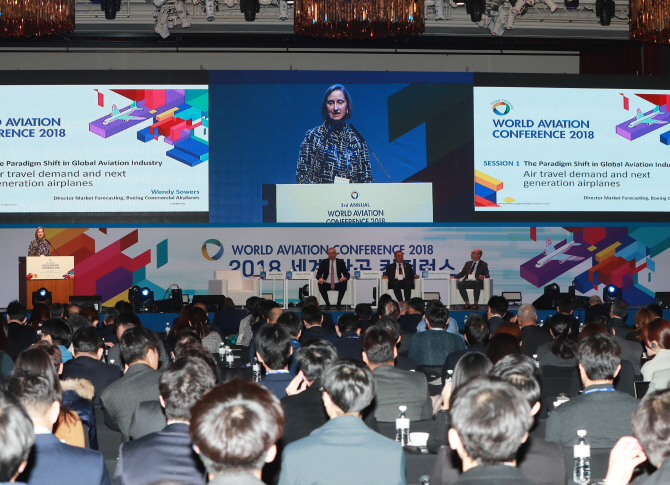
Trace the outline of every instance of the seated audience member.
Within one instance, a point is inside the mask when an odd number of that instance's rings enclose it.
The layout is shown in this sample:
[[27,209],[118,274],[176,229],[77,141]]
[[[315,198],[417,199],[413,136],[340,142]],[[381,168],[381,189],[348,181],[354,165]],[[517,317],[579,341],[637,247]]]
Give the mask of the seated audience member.
[[36,303],[33,307],[30,313],[30,318],[26,325],[32,326],[35,330],[39,330],[44,322],[51,317],[49,308],[46,304],[42,303]]
[[670,420],[670,389],[646,394],[633,414],[632,423],[635,437],[622,437],[611,452],[606,480],[607,485],[625,485],[629,483],[635,468],[647,459],[657,469],[650,476],[634,480],[638,485],[660,485],[670,483],[670,435],[668,427]]
[[504,322],[503,316],[507,313],[508,304],[507,300],[501,296],[493,295],[489,300],[487,306],[487,314],[486,316],[492,336],[496,334],[497,327]]
[[14,362],[21,352],[40,339],[36,331],[33,327],[26,325],[27,319],[27,307],[16,300],[13,300],[7,307],[7,324],[8,336],[7,353]]
[[[548,442],[541,438],[530,436],[517,452],[517,465],[523,476],[537,485],[565,485],[567,481],[567,470],[565,460],[558,459],[563,453],[562,448],[556,443]],[[539,373],[532,358],[518,354],[505,357],[493,368],[490,375],[507,382],[519,390],[524,396],[530,406],[532,416],[536,416],[540,408],[540,378]],[[431,483],[442,484],[454,483],[458,478],[461,472],[459,461],[454,452],[448,448],[443,448],[438,451],[438,459],[435,465]]]
[[[442,305],[442,302],[439,300],[429,300],[425,305],[424,315],[420,322],[417,325],[416,332],[422,332],[426,330],[425,312],[434,305]],[[447,332],[460,336],[458,325],[456,321],[453,317],[449,317],[448,323],[446,327]]]
[[336,332],[339,337],[334,343],[340,358],[348,357],[357,360],[362,360],[362,342],[359,336],[361,332],[359,320],[354,313],[343,313],[338,319],[336,327]]
[[216,332],[213,329],[209,322],[208,315],[206,311],[198,307],[194,307],[191,311],[191,325],[195,332],[201,340],[202,345],[211,353],[216,353],[222,341],[221,336]]
[[494,365],[505,356],[513,354],[520,354],[521,352],[519,341],[512,335],[504,333],[501,333],[493,336],[490,340],[487,346],[486,355]]
[[452,352],[448,355],[443,366],[442,375],[444,385],[448,370],[454,370],[457,363],[461,357],[467,353],[472,352],[486,353],[488,343],[491,337],[491,333],[488,324],[480,314],[472,313],[466,317],[464,325],[464,333],[465,341],[468,347],[463,350]]
[[91,382],[95,389],[94,404],[100,404],[100,395],[108,385],[120,378],[123,374],[117,366],[107,364],[101,361],[104,352],[102,339],[95,328],[92,327],[79,330],[74,336],[72,341],[74,352],[74,358],[63,365],[62,379],[85,379]]
[[417,365],[430,366],[442,366],[444,363],[449,353],[465,349],[465,345],[463,339],[456,335],[445,331],[447,323],[449,319],[449,310],[442,304],[433,304],[428,307],[425,316],[427,331],[418,333],[413,336],[409,351],[409,358],[416,362]]
[[260,310],[261,318],[251,325],[252,333],[255,337],[261,327],[267,323],[274,324],[283,311],[278,303],[272,300],[264,299],[260,301]]
[[254,383],[241,380],[232,380],[226,383],[218,385],[205,394],[192,408],[190,431],[195,450],[199,455],[207,470],[209,479],[209,485],[262,485],[261,476],[263,465],[273,461],[277,453],[276,442],[281,437],[284,420],[282,408],[276,397],[266,389]]
[[110,344],[114,345],[118,344],[118,338],[116,334],[115,324],[116,320],[120,314],[116,308],[110,307],[105,309],[104,314],[104,318],[102,326],[98,330],[101,337],[105,343],[105,345]]
[[376,420],[380,422],[394,422],[398,415],[399,406],[407,406],[407,417],[412,421],[430,419],[432,415],[432,405],[426,377],[423,373],[399,369],[394,366],[394,360],[397,355],[396,340],[390,330],[374,326],[368,329],[363,336],[363,361],[367,364],[376,380],[377,390],[373,402],[373,408]]
[[277,318],[277,324],[284,327],[289,333],[291,337],[291,345],[293,349],[293,353],[290,360],[289,366],[289,370],[292,375],[296,375],[298,371],[295,357],[297,349],[301,346],[299,341],[302,331],[302,322],[299,316],[294,312],[284,312]]
[[58,483],[73,485],[90,485],[94,484],[109,485],[110,481],[103,455],[96,451],[64,444],[50,432],[58,418],[61,405],[56,390],[47,377],[27,371],[16,371],[6,383],[6,390],[19,401],[30,417],[34,426],[35,442],[25,469],[18,477],[18,481],[36,485],[53,485]]
[[182,332],[191,328],[191,312],[194,307],[194,304],[187,304],[182,307],[177,318],[173,320],[173,324],[166,337],[166,341],[169,346],[173,348],[178,337]]
[[651,381],[655,372],[663,370],[670,369],[670,321],[663,319],[656,319],[649,323],[643,332],[642,336],[647,355],[651,360],[645,363],[641,369],[643,380],[647,381]]
[[82,328],[86,328],[86,327],[90,326],[89,320],[80,314],[76,314],[71,316],[67,321],[71,331],[72,336],[77,331]]
[[123,377],[107,386],[100,396],[105,414],[105,422],[111,429],[121,432],[123,441],[127,441],[129,437],[129,428],[132,416],[139,403],[159,399],[159,393],[158,384],[162,371],[157,370],[159,365],[159,342],[155,334],[146,328],[140,326],[136,326],[125,331],[120,337],[120,344],[121,356],[128,367]]
[[[329,333],[334,333],[335,326],[333,318],[331,312],[323,312],[323,321],[322,325],[325,330]],[[309,306],[314,306],[319,307],[318,299],[314,296],[309,296],[304,300],[303,308]]]
[[[576,342],[578,339],[580,324],[579,319],[573,316],[574,306],[573,299],[568,296],[564,296],[557,303],[556,310],[557,314],[561,314],[570,316],[571,320],[571,329],[569,334],[571,339]],[[553,314],[547,318],[544,326],[548,328],[553,317]]]
[[225,298],[223,309],[215,312],[212,324],[212,328],[223,338],[231,334],[239,334],[240,324],[243,319],[247,317],[247,312],[242,309],[235,308],[235,304],[231,298]]
[[[305,329],[302,333],[300,340],[300,344],[306,344],[315,340],[324,339],[332,341],[332,337],[328,338],[331,334],[325,330],[322,326],[324,319],[324,315],[321,311],[318,306],[309,305],[303,307],[301,314],[301,318],[303,322]],[[337,334],[333,334],[335,338],[337,338]]]
[[261,364],[265,369],[265,375],[261,381],[279,400],[286,395],[286,388],[294,376],[289,373],[289,362],[293,351],[290,334],[283,326],[275,325],[265,325],[260,329],[255,338],[256,357]]
[[361,413],[371,402],[375,395],[375,380],[370,370],[361,362],[348,359],[337,359],[324,370],[322,381],[323,392],[322,399],[330,420],[307,437],[294,442],[286,447],[283,453],[279,485],[318,483],[323,485],[351,483],[405,484],[405,457],[401,445],[369,429],[361,418]]
[[537,349],[537,357],[540,367],[547,366],[573,367],[578,364],[576,344],[569,337],[572,321],[571,317],[563,314],[557,314],[552,317],[549,327],[550,334],[553,339],[551,342],[541,345]]
[[655,318],[660,319],[664,318],[664,314],[663,309],[660,305],[656,304],[650,304],[647,308],[653,311],[655,315]]
[[608,334],[606,326],[608,322],[608,319],[606,319],[604,324],[593,322],[585,324],[582,328],[579,335],[578,342],[585,338],[593,335],[600,334]]
[[611,324],[615,330],[615,334],[619,336],[620,338],[625,339],[630,331],[633,330],[629,325],[625,323],[628,315],[628,305],[624,300],[618,299],[612,303],[609,316]]
[[392,299],[384,299],[384,301],[379,303],[378,310],[378,318],[381,319],[385,317],[391,317],[397,321],[400,315],[400,308],[398,302]]
[[537,354],[537,350],[539,346],[548,343],[552,341],[552,337],[549,332],[547,324],[541,327],[537,325],[537,312],[533,305],[527,304],[522,304],[519,308],[517,315],[517,322],[520,328],[520,336],[522,351],[524,355],[531,357]]
[[377,312],[372,315],[371,320],[374,323],[381,318],[381,308],[389,301],[393,301],[393,297],[389,294],[385,293],[380,295],[378,300],[377,303]]
[[[142,327],[142,323],[139,317],[133,313],[121,313],[116,321],[117,338],[120,340],[122,335],[126,330],[137,327]],[[123,371],[126,363],[123,358],[120,345],[116,345],[108,349],[108,362],[117,366]],[[162,341],[156,337],[156,341],[158,342],[159,362],[159,369],[165,369],[171,363],[170,358],[163,345]]]
[[609,318],[610,312],[610,305],[603,304],[603,303],[599,295],[592,295],[589,299],[589,306],[585,310],[585,315],[584,319],[587,323],[595,321],[596,317],[603,316]]
[[32,422],[30,417],[18,402],[2,390],[0,394],[0,451],[0,484],[14,483],[19,474],[24,471],[28,463],[28,458],[35,441],[35,436]]
[[520,329],[516,322],[508,321],[504,321],[500,324],[499,324],[496,330],[496,334],[502,333],[506,333],[513,336],[519,341],[521,340]]
[[647,308],[641,308],[636,312],[634,320],[634,324],[635,326],[634,330],[630,331],[626,337],[625,340],[636,342],[643,346],[642,336],[643,330],[648,324],[656,319],[656,315],[651,309]]
[[189,425],[191,409],[197,400],[215,384],[215,374],[205,361],[196,357],[187,357],[176,361],[168,367],[159,379],[160,405],[164,407],[168,425],[160,431],[146,435],[136,440],[126,442],[121,445],[114,480],[114,485],[141,485],[169,480],[196,485],[206,483],[204,467],[193,450],[192,442],[189,436]]
[[87,319],[91,327],[97,328],[100,320],[99,313],[92,307],[83,307],[80,312],[79,315]]
[[630,435],[632,431],[630,421],[633,412],[638,402],[635,398],[626,393],[614,390],[613,382],[621,368],[620,348],[609,334],[597,334],[582,339],[578,345],[579,370],[582,382],[585,387],[583,394],[573,398],[552,411],[547,422],[546,440],[556,442],[565,447],[572,447],[577,441],[577,430],[583,429],[587,431],[587,438],[592,448],[611,448],[621,436]]
[[441,393],[433,408],[437,411],[435,414],[435,420],[431,428],[427,444],[428,451],[436,454],[442,445],[447,445],[447,431],[449,428],[449,415],[450,399],[457,389],[474,378],[477,377],[488,375],[492,367],[492,363],[483,353],[477,352],[472,352],[463,355],[456,365],[451,376],[451,380],[445,382]]
[[613,340],[618,344],[621,350],[621,359],[631,362],[635,375],[641,375],[641,363],[643,347],[640,343],[633,341],[627,340],[619,335],[620,331],[612,324],[612,319],[606,321],[604,317],[599,317],[598,321],[602,321],[605,328],[608,333],[613,336]]
[[70,303],[65,306],[65,317],[68,321],[69,320],[76,315],[78,315],[81,310],[80,306],[76,304]]
[[[515,485],[519,484],[526,485],[532,484],[517,467],[517,451],[526,440],[533,421],[529,404],[521,392],[510,384],[498,379],[486,377],[479,377],[459,388],[452,398],[451,411],[451,427],[448,432],[449,447],[456,451],[462,462],[462,474],[455,483],[460,484],[474,483],[478,484]],[[562,459],[562,455],[555,459]]]
[[360,324],[361,332],[365,332],[364,331],[375,323],[372,320],[373,311],[371,305],[367,304],[357,304],[355,308],[355,315],[359,318]]
[[52,303],[49,308],[51,317],[54,318],[63,318],[64,310],[65,310],[63,304],[61,303],[55,302],[57,303]]
[[248,315],[240,321],[239,331],[238,335],[237,344],[247,347],[249,346],[253,338],[251,327],[260,317],[260,308],[257,304],[261,298],[253,296],[246,300],[245,308],[247,309]]
[[405,355],[400,355],[400,346],[403,341],[402,337],[400,324],[395,320],[389,317],[386,317],[376,322],[374,326],[384,329],[390,330],[396,340],[396,348],[399,350],[395,360],[395,367],[406,370],[416,370],[416,363],[410,359]]
[[402,302],[407,303],[408,307],[406,313],[400,316],[398,320],[402,330],[414,334],[417,330],[417,326],[422,319],[425,308],[425,304],[423,299],[418,297],[410,298],[409,302]]

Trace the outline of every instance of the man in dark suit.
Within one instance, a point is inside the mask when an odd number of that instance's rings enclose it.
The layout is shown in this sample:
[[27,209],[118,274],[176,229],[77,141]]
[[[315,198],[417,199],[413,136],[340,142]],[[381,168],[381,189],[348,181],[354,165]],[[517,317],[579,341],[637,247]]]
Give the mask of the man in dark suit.
[[118,344],[118,338],[116,334],[116,330],[115,326],[116,320],[120,314],[116,308],[112,307],[105,309],[104,318],[101,326],[98,331],[105,344],[110,343],[115,345]]
[[247,312],[241,309],[236,309],[233,300],[230,298],[225,298],[223,310],[216,311],[213,318],[212,328],[220,334],[222,338],[231,334],[237,334],[239,330],[241,320],[247,316]]
[[524,304],[519,307],[517,315],[517,322],[520,328],[521,342],[521,349],[523,354],[530,357],[537,354],[537,348],[541,345],[551,342],[553,339],[546,325],[542,327],[537,326],[537,312],[533,305],[528,304]]
[[95,327],[86,327],[81,329],[74,335],[72,343],[74,348],[74,356],[75,358],[63,364],[62,379],[74,379],[81,378],[90,381],[93,385],[95,389],[94,404],[100,404],[100,394],[105,390],[108,385],[117,380],[123,375],[122,371],[116,366],[104,363],[100,360],[104,353],[102,340]]
[[17,483],[15,480],[28,464],[28,459],[35,440],[34,428],[30,417],[18,402],[3,391],[0,394],[0,449],[4,450],[0,456],[0,483],[5,484],[12,482]]
[[623,300],[619,299],[612,303],[610,311],[610,323],[615,330],[617,336],[625,340],[627,335],[633,328],[625,323],[628,315],[628,304]]
[[8,342],[7,353],[14,361],[21,352],[40,339],[35,329],[31,326],[26,325],[27,319],[27,307],[16,300],[14,300],[7,306],[8,334]]
[[449,370],[453,371],[458,361],[465,354],[471,352],[478,352],[486,355],[488,343],[491,337],[491,332],[487,322],[477,313],[471,313],[466,319],[464,326],[464,335],[468,348],[463,350],[450,352],[445,361],[442,372],[442,380],[444,385]]
[[139,404],[144,401],[157,401],[159,397],[158,383],[162,372],[157,370],[159,363],[159,347],[158,340],[155,334],[146,328],[139,326],[128,329],[121,336],[119,344],[123,360],[128,363],[128,367],[123,377],[109,385],[101,395],[101,399],[105,414],[105,422],[111,429],[122,432],[122,441],[126,442],[129,438],[129,428],[133,413]]
[[284,312],[277,320],[277,324],[283,326],[289,333],[291,337],[291,345],[293,349],[289,365],[289,370],[292,375],[296,375],[298,371],[297,367],[298,365],[296,359],[296,353],[301,344],[299,340],[302,332],[302,322],[296,312]]
[[[487,263],[480,259],[483,253],[481,249],[477,248],[471,252],[471,261],[466,262],[462,270],[451,278],[458,279],[457,287],[465,304],[466,309],[472,308],[477,310],[480,292],[483,287],[483,280],[490,277]],[[473,289],[474,302],[471,307],[466,289]]]
[[487,314],[486,316],[492,336],[495,335],[498,326],[504,322],[503,316],[507,312],[508,304],[505,298],[501,296],[493,295],[489,300],[487,304]]
[[335,248],[329,248],[328,253],[328,258],[321,261],[316,276],[318,283],[318,287],[323,299],[326,304],[326,309],[330,310],[330,303],[328,295],[328,290],[338,290],[337,308],[341,310],[341,302],[346,291],[347,287],[347,281],[351,277],[347,269],[343,259],[336,258],[337,254]]
[[417,326],[422,319],[425,308],[425,304],[422,298],[416,297],[418,298],[411,298],[408,303],[408,308],[407,313],[399,316],[398,321],[403,331],[413,334],[417,332]]
[[329,332],[323,328],[324,315],[318,307],[319,306],[310,305],[302,307],[301,318],[306,329],[302,333],[300,339],[300,344],[306,344],[315,340],[324,339],[333,342],[337,339],[337,334],[333,332]]
[[413,335],[408,355],[417,365],[428,366],[442,366],[450,352],[466,349],[463,339],[458,335],[453,334],[446,331],[446,326],[449,319],[449,311],[444,305],[436,303],[427,309],[425,316],[427,330]]
[[411,291],[415,286],[414,280],[420,277],[414,273],[412,265],[404,262],[404,256],[402,251],[398,250],[394,254],[395,263],[388,264],[382,279],[387,279],[389,289],[392,289],[398,302],[403,301],[403,291],[405,301],[411,300]]
[[204,466],[193,450],[192,442],[189,436],[189,424],[191,408],[197,400],[215,384],[215,374],[203,359],[189,355],[176,361],[164,372],[159,381],[160,403],[164,407],[168,425],[159,432],[149,434],[139,439],[121,444],[114,480],[114,485],[140,485],[164,481],[205,485],[206,481]]
[[45,376],[26,371],[17,371],[6,383],[6,391],[18,400],[29,415],[34,426],[35,442],[25,469],[18,477],[18,482],[25,482],[31,485],[109,485],[110,481],[103,455],[97,451],[71,446],[63,443],[50,432],[58,418],[61,404],[53,386]]
[[374,375],[377,385],[375,397],[372,404],[376,420],[380,422],[395,422],[398,415],[399,406],[407,406],[407,417],[412,421],[432,419],[432,405],[426,377],[423,373],[403,370],[395,367],[394,360],[397,356],[396,341],[392,332],[388,329],[373,326],[366,331],[363,337],[363,360],[368,366]]
[[[128,329],[136,327],[141,327],[142,323],[139,317],[133,313],[122,313],[116,320],[116,324],[117,338],[120,340],[122,334]],[[123,371],[126,363],[123,359],[120,346],[118,344],[108,349],[108,362],[119,367]],[[161,340],[157,339],[159,355],[159,368],[164,370],[170,363],[170,355],[166,352]]]
[[287,329],[281,325],[271,324],[267,324],[260,329],[254,340],[256,351],[256,357],[260,363],[265,369],[265,375],[261,382],[264,385],[279,399],[283,398],[286,394],[286,388],[294,376],[289,372],[289,364],[293,349],[291,343],[291,337]]
[[336,332],[339,337],[334,343],[340,358],[346,357],[358,360],[362,360],[362,344],[360,336],[361,331],[360,326],[360,322],[354,313],[343,313],[338,319],[336,328]]
[[592,295],[589,299],[589,306],[585,310],[585,314],[584,323],[593,323],[598,316],[603,316],[609,318],[610,314],[611,304],[604,304],[601,299],[599,295]]

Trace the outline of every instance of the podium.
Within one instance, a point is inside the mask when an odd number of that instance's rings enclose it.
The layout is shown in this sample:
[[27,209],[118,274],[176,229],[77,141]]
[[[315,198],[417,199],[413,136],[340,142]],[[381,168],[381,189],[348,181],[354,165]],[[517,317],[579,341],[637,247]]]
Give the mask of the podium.
[[38,256],[36,257],[19,257],[19,301],[31,310],[33,292],[43,287],[52,292],[52,302],[68,303],[70,296],[74,294],[74,256]]

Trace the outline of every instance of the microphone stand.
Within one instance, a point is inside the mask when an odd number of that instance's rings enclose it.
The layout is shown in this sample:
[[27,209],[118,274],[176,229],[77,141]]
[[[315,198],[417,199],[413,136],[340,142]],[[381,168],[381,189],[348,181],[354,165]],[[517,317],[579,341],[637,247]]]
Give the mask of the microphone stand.
[[60,256],[60,255],[56,249],[50,242],[46,237],[43,238],[47,241],[51,248],[53,248],[53,249],[56,253],[56,255]]
[[[390,176],[383,165],[380,161],[375,153],[370,147],[368,144],[368,149],[373,155],[391,183],[393,183],[393,182]],[[365,139],[355,127],[352,123],[349,123],[349,125],[354,132],[358,136],[367,144],[366,140]]]

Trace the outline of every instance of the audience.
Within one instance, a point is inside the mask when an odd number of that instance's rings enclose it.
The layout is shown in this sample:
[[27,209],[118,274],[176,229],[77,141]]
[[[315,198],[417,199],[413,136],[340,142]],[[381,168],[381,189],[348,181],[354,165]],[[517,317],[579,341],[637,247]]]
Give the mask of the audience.
[[191,310],[190,319],[191,326],[200,339],[203,346],[211,353],[216,353],[222,341],[221,336],[216,332],[213,329],[209,322],[208,313],[200,307],[195,307]]
[[450,352],[466,349],[463,339],[455,335],[444,330],[449,319],[449,310],[442,304],[435,304],[428,307],[425,316],[427,331],[417,333],[413,336],[409,351],[409,358],[413,360],[418,366],[442,366]]
[[63,318],[64,313],[65,309],[63,304],[61,303],[55,302],[57,303],[52,303],[49,308],[51,317],[56,318]]
[[521,352],[519,341],[512,335],[504,333],[499,333],[491,338],[487,346],[486,355],[494,365],[505,356],[513,354],[520,354]]
[[554,341],[538,346],[536,354],[540,367],[546,366],[569,367],[573,367],[578,364],[576,343],[570,339],[569,334],[571,330],[572,319],[570,316],[558,313],[551,318],[549,326],[549,332]]
[[537,325],[537,313],[535,307],[529,304],[522,304],[518,309],[516,321],[520,328],[520,337],[523,354],[529,357],[536,355],[539,346],[548,343],[552,341],[552,337],[548,330],[548,324],[541,327]]
[[242,309],[237,309],[232,299],[230,298],[224,298],[224,308],[214,313],[212,328],[224,339],[227,335],[239,333],[240,324],[243,319],[247,317],[247,312]]
[[372,320],[373,313],[371,305],[367,304],[357,304],[355,308],[355,315],[359,318],[361,331],[363,332],[375,323]]
[[265,325],[260,329],[255,338],[256,357],[261,364],[265,369],[265,375],[261,382],[279,399],[283,398],[286,394],[286,388],[294,376],[289,373],[289,363],[293,350],[291,343],[291,337],[288,331],[283,326],[275,325]]
[[88,323],[93,327],[97,329],[100,319],[98,311],[93,308],[89,306],[90,307],[85,307],[81,309],[79,315],[87,319]]
[[289,370],[292,375],[296,375],[298,371],[298,365],[295,358],[297,349],[301,346],[299,341],[302,331],[302,322],[299,316],[294,312],[284,312],[277,318],[277,324],[284,327],[289,332],[291,339],[291,345],[293,349],[289,365]]
[[237,344],[243,346],[248,347],[251,343],[253,337],[251,329],[251,325],[257,321],[260,317],[260,307],[258,304],[260,297],[252,296],[246,300],[246,308],[249,314],[244,318],[240,322]]
[[592,295],[589,299],[589,306],[585,310],[585,322],[589,323],[595,321],[596,318],[600,316],[604,316],[609,318],[610,312],[610,305],[603,304],[603,303],[599,295]]
[[407,312],[398,318],[398,322],[400,325],[402,330],[413,334],[417,332],[417,326],[422,319],[425,308],[425,304],[423,298],[416,297],[409,299],[409,302],[402,302],[408,304]]
[[116,308],[111,307],[104,310],[104,318],[102,326],[98,328],[98,332],[107,346],[108,343],[114,345],[118,344],[118,338],[116,334],[115,324],[117,319],[120,314]]
[[400,324],[395,320],[389,317],[387,317],[376,322],[374,326],[381,328],[390,330],[396,340],[396,348],[398,348],[398,354],[395,360],[395,366],[400,369],[409,370],[416,370],[416,363],[405,355],[401,355],[399,347],[403,341],[402,337]]
[[19,474],[24,471],[28,463],[28,458],[35,441],[35,436],[32,422],[30,417],[14,397],[3,391],[0,394],[0,484],[14,483]]
[[495,335],[498,326],[504,322],[503,317],[506,313],[508,306],[508,304],[505,298],[501,296],[493,295],[489,300],[487,306],[487,315],[486,315],[490,330],[492,335]]
[[13,300],[7,307],[8,340],[7,353],[11,359],[15,361],[17,357],[21,352],[40,339],[36,331],[33,327],[26,325],[27,319],[27,307],[16,300]]
[[[439,300],[429,300],[425,306],[424,315],[422,319],[418,324],[416,330],[418,332],[422,332],[426,330],[425,312],[429,310],[434,305],[442,305],[442,302]],[[456,321],[453,317],[449,317],[446,327],[446,331],[460,336],[459,331],[458,325]]]
[[371,402],[375,395],[376,387],[372,372],[361,362],[348,359],[337,359],[324,370],[322,381],[323,392],[322,397],[325,408],[330,420],[307,437],[294,442],[286,447],[283,453],[279,485],[314,483],[325,485],[335,485],[361,483],[405,484],[405,459],[402,447],[397,443],[369,429],[361,419],[361,413]]
[[656,319],[647,325],[642,334],[642,339],[646,349],[647,356],[651,359],[642,366],[641,373],[644,381],[652,381],[655,372],[663,370],[670,369],[670,321],[663,319]]
[[[580,323],[578,318],[572,316],[574,311],[573,303],[573,299],[568,296],[564,296],[558,300],[556,308],[557,314],[561,314],[569,316],[571,319],[571,329],[569,333],[571,340],[576,342],[578,338]],[[545,325],[548,329],[551,322],[553,315],[546,320]]]
[[[137,327],[142,327],[142,323],[139,317],[133,313],[122,313],[116,318],[117,336],[120,342],[122,335],[126,330]],[[120,345],[116,345],[108,349],[108,362],[117,366],[121,369],[124,370],[126,362],[123,357]],[[170,364],[170,359],[168,353],[166,352],[162,342],[156,337],[156,341],[158,342],[159,364],[159,368],[164,369]]]
[[634,320],[635,329],[629,332],[625,339],[629,341],[637,342],[643,346],[642,335],[644,329],[648,324],[656,319],[656,315],[653,310],[646,308],[641,308],[636,312]]
[[[322,326],[324,320],[324,316],[319,307],[312,305],[308,305],[303,307],[301,314],[301,318],[303,322],[305,329],[302,333],[300,340],[300,344],[306,344],[312,341],[321,339],[332,340],[332,337],[328,338],[331,334],[325,330]],[[337,334],[334,334],[336,339]]]
[[69,324],[58,318],[51,318],[46,320],[42,326],[41,339],[59,347],[63,356],[62,361],[67,362],[73,358],[72,353],[68,350],[71,344],[73,333]]
[[362,360],[362,343],[359,337],[361,333],[360,322],[354,313],[343,313],[338,319],[336,327],[336,332],[339,337],[334,343],[340,358],[348,357],[357,360]]
[[36,303],[33,307],[30,313],[30,319],[26,325],[32,326],[35,330],[39,330],[44,322],[51,317],[50,309],[46,304],[42,303]]
[[466,317],[464,325],[464,335],[467,348],[459,351],[451,352],[447,357],[444,363],[442,372],[443,384],[449,370],[454,370],[457,363],[462,356],[470,352],[479,352],[485,355],[488,343],[491,337],[491,333],[488,324],[480,314],[472,313]]
[[618,336],[623,339],[626,339],[627,335],[633,329],[625,323],[628,315],[628,305],[624,300],[618,299],[612,303],[610,310],[610,321],[615,331],[613,334]]

